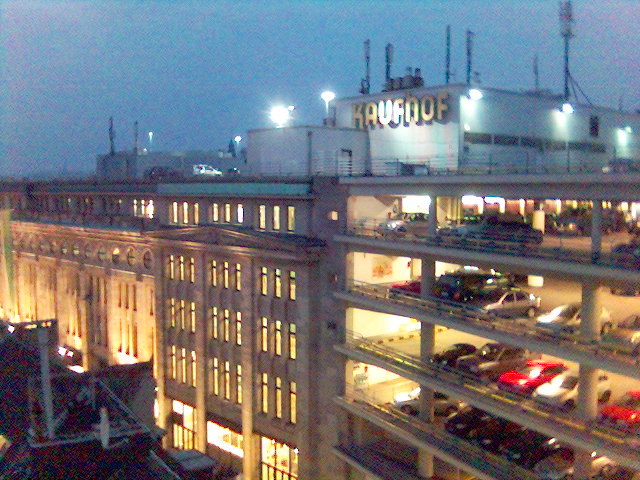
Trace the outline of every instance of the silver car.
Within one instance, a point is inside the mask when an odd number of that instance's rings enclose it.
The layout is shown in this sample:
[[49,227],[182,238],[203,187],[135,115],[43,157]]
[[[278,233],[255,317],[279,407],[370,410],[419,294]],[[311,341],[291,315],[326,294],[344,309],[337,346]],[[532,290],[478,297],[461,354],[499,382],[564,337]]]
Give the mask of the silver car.
[[465,303],[476,306],[492,314],[502,317],[518,317],[527,316],[532,319],[536,314],[540,305],[540,298],[534,295],[518,289],[513,288],[511,289],[502,289],[494,290],[479,296]]
[[[550,381],[539,386],[533,393],[532,398],[537,401],[557,408],[564,408],[568,410],[575,408],[577,402],[578,392],[578,373],[574,371],[570,371],[559,374]],[[598,401],[604,403],[608,401],[611,395],[611,383],[607,375],[601,373],[598,378],[597,389]]]
[[426,236],[429,234],[428,229],[428,214],[424,213],[408,213],[402,212],[384,222],[379,224],[376,228],[376,233],[385,236],[396,236],[400,237],[409,236]]
[[[573,303],[562,305],[555,308],[548,313],[537,317],[535,326],[554,334],[563,333],[577,333],[580,327],[581,319],[581,313],[582,307],[580,303]],[[601,317],[601,333],[605,333],[610,330],[613,326],[610,313],[604,308],[602,308]]]
[[[533,470],[541,479],[550,480],[563,480],[573,478],[574,470],[574,456],[572,451],[562,448],[558,452],[543,459],[534,466]],[[591,471],[589,477],[590,478],[603,470],[606,466],[611,464],[612,462],[609,458],[599,455],[594,451],[592,455]]]

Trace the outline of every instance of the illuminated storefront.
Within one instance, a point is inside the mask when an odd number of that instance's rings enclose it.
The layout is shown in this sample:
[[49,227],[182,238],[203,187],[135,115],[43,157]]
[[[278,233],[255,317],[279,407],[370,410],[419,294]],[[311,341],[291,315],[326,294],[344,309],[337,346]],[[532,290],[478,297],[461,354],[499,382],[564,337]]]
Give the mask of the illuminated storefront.
[[196,412],[195,408],[176,400],[173,400],[172,415],[172,446],[177,449],[182,449],[186,450],[195,448],[196,418]]
[[272,439],[265,437],[261,437],[261,480],[289,480],[298,478],[298,449],[289,446],[285,444],[279,443]]

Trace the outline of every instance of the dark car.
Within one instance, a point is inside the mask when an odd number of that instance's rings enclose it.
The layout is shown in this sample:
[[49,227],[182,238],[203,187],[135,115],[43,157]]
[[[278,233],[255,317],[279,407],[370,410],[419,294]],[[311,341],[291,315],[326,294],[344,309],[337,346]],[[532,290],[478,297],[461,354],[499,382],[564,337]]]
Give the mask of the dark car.
[[458,358],[472,354],[478,349],[474,346],[466,343],[456,343],[439,353],[433,355],[431,359],[432,362],[451,367],[454,367]]
[[526,428],[513,422],[500,418],[494,417],[474,431],[470,433],[468,437],[476,445],[484,449],[497,453],[500,445],[508,438],[519,433]]
[[[560,234],[573,235],[589,235],[592,227],[592,213],[590,208],[577,208],[565,210],[559,214],[556,223],[556,232]],[[629,228],[622,211],[611,209],[604,209],[602,212],[602,231],[606,233],[611,232],[618,232]]]
[[500,288],[506,288],[513,285],[513,279],[508,276],[495,273],[490,273],[479,271],[468,271],[465,270],[443,274],[439,277],[434,284],[432,293],[436,296],[457,301],[468,301],[483,293]]
[[522,220],[516,218],[497,216],[490,216],[485,218],[479,223],[466,224],[455,228],[450,231],[451,234],[465,238],[475,238],[507,242],[515,242],[529,244],[538,244],[542,243],[543,237],[543,233]]
[[530,352],[522,348],[496,343],[488,343],[471,355],[460,357],[456,363],[456,368],[464,371],[470,374],[485,380],[497,380],[501,374],[511,370],[516,370],[524,367],[531,356]]
[[611,250],[611,255],[615,262],[628,266],[640,266],[640,237],[634,237],[629,243],[616,245]]
[[466,438],[470,432],[479,427],[493,418],[490,414],[474,407],[466,407],[448,419],[445,423],[445,428],[447,432],[460,437]]
[[501,443],[497,449],[501,455],[510,461],[526,469],[531,469],[540,461],[556,452],[560,447],[557,442],[556,439],[532,430],[525,429],[512,435]]

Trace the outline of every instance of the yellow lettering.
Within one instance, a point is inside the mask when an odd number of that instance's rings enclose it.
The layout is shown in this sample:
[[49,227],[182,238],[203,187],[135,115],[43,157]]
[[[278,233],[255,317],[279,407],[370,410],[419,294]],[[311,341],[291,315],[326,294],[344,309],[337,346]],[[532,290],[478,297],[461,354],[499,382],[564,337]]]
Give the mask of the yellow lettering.
[[375,126],[377,124],[378,118],[377,104],[374,102],[367,102],[365,109],[365,126],[373,125]]
[[405,99],[404,116],[404,122],[408,124],[419,121],[420,117],[420,104],[419,100],[415,97],[410,96]]
[[404,98],[398,98],[393,100],[393,110],[392,119],[395,124],[400,124],[402,119],[404,115]]
[[380,124],[384,125],[388,125],[392,118],[393,108],[393,104],[391,100],[387,100],[385,101],[380,101],[378,105],[378,115]]
[[432,121],[434,117],[435,109],[435,103],[436,99],[430,95],[425,95],[421,100],[420,104],[421,108],[421,118],[423,122],[427,123]]
[[447,102],[449,95],[447,92],[439,92],[437,99],[437,120],[441,120],[444,118],[445,114],[449,109]]
[[353,107],[353,122],[354,128],[363,128],[365,127],[364,123],[364,119],[363,110],[364,105],[365,104],[362,103],[358,104],[354,104]]

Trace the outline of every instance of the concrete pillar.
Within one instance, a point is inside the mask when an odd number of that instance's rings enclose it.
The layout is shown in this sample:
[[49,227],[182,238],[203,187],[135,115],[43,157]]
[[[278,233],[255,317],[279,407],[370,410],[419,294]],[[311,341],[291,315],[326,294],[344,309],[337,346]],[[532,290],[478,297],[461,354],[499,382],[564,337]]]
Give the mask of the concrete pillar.
[[592,261],[597,261],[600,257],[602,245],[602,201],[598,199],[593,201],[591,233],[591,245]]
[[603,287],[596,282],[587,282],[582,284],[582,309],[580,329],[580,333],[585,339],[596,340],[600,337],[601,326],[602,302]]
[[[420,353],[421,361],[428,362],[433,354],[435,345],[435,325],[423,322],[421,322]],[[421,297],[425,298],[431,295],[435,274],[435,261],[431,258],[423,258],[421,261]],[[434,390],[421,386],[419,406],[419,418],[423,421],[431,423],[434,416],[433,412]],[[433,475],[433,455],[423,450],[419,450],[418,455],[418,470],[420,475],[429,478]]]
[[[539,230],[544,233],[545,229],[545,213],[543,209],[537,209],[533,211],[532,225],[534,229]],[[542,276],[528,275],[528,285],[532,287],[542,287],[544,283],[544,280]],[[539,207],[543,208],[543,204],[538,204]]]
[[438,223],[437,215],[438,209],[437,210],[438,197],[434,196],[431,199],[431,203],[429,208],[428,225],[428,235],[435,235],[437,231],[437,227]]

